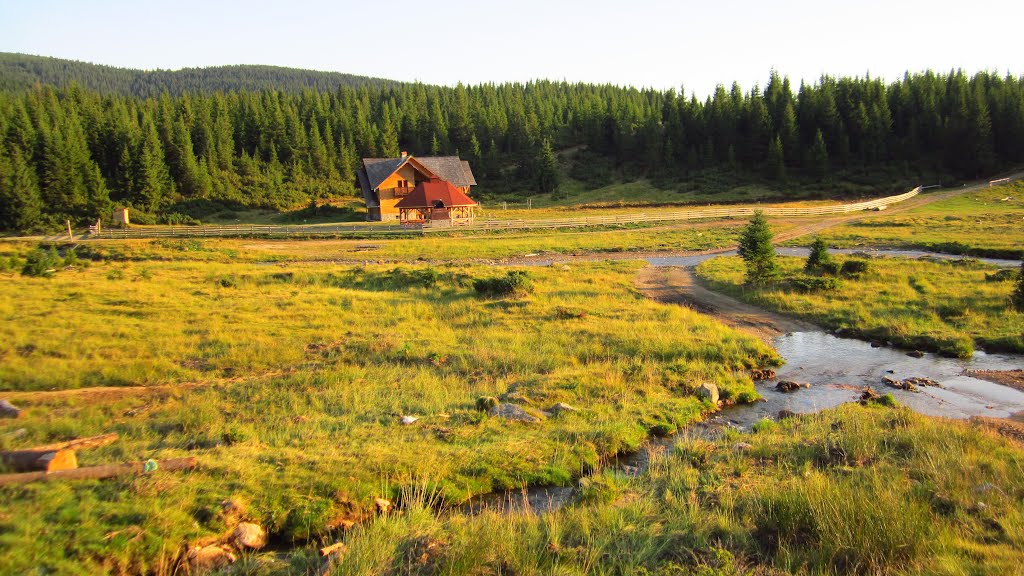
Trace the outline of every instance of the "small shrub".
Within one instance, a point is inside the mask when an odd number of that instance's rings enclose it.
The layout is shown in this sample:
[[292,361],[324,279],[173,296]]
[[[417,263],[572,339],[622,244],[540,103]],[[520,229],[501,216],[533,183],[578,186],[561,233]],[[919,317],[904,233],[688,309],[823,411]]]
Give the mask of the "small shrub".
[[791,280],[791,285],[795,291],[806,293],[810,293],[824,291],[834,291],[839,287],[840,283],[838,279],[833,277],[808,277],[806,278],[798,278]]
[[985,275],[985,282],[1000,282],[1016,280],[1017,279],[1018,271],[1014,269],[1001,269],[994,273]]
[[232,288],[237,287],[238,283],[237,279],[233,276],[227,276],[219,278],[218,282],[219,285],[224,288]]
[[839,272],[840,275],[848,277],[852,277],[859,276],[867,272],[869,268],[869,264],[866,260],[852,259],[843,262]]
[[1015,289],[1011,296],[1011,304],[1017,311],[1024,312],[1024,262],[1022,262],[1020,271],[1019,272]]
[[482,411],[486,412],[497,406],[499,402],[496,398],[489,396],[481,396],[475,401],[475,406],[478,411]]
[[820,264],[818,268],[819,273],[822,275],[834,276],[839,275],[841,271],[841,267],[839,263],[833,260],[829,260]]
[[148,268],[141,268],[138,273],[138,278],[142,280],[148,280],[152,279],[153,275],[152,271]]
[[510,271],[503,277],[487,279],[478,279],[473,281],[473,287],[478,294],[490,296],[504,296],[518,294],[523,294],[532,292],[533,288],[532,278],[528,272],[524,271]]
[[124,272],[120,269],[115,268],[109,271],[106,276],[106,279],[112,281],[116,280],[120,280],[124,278]]
[[25,276],[38,277],[50,277],[56,269],[62,265],[62,260],[54,247],[50,247],[50,250],[45,250],[40,247],[34,250],[27,255],[25,264],[20,273]]

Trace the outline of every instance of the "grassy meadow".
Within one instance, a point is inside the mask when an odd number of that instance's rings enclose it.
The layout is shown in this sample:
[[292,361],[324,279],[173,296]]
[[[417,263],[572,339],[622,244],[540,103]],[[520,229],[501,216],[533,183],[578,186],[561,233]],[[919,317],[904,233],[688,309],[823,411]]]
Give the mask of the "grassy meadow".
[[[752,434],[729,433],[719,441],[684,438],[654,461],[648,475],[632,479],[608,471],[584,482],[578,504],[553,514],[440,518],[421,508],[382,520],[356,531],[348,540],[349,551],[329,574],[610,574],[672,575],[809,574],[1015,574],[1024,560],[1024,450],[969,424],[921,417],[905,409],[848,405],[813,416],[764,423]],[[253,558],[253,573],[273,569]]]
[[1007,185],[982,189],[930,204],[899,215],[888,216],[883,213],[849,224],[822,231],[821,236],[835,247],[877,246],[918,249],[947,253],[1019,259],[1024,257],[1024,181]]
[[[1024,352],[1024,313],[1014,311],[1009,304],[1015,273],[997,281],[995,267],[973,261],[939,261],[924,259],[875,258],[868,261],[868,271],[857,277],[839,279],[836,287],[809,288],[799,280],[808,278],[803,274],[804,258],[778,257],[784,280],[762,288],[752,288],[743,284],[744,264],[738,256],[710,260],[699,265],[696,272],[710,287],[766,308],[806,319],[828,328],[845,332],[869,340],[888,341],[905,348],[934,351],[953,356],[970,357],[976,347],[991,351]],[[856,258],[836,257],[839,262]]]
[[[82,263],[46,279],[0,274],[1,394],[28,411],[19,420],[0,420],[0,449],[14,449],[109,432],[121,434],[117,443],[78,455],[82,466],[195,455],[201,464],[196,471],[101,481],[53,482],[0,488],[0,573],[169,573],[186,544],[225,530],[218,505],[227,498],[245,502],[248,513],[282,543],[330,540],[342,521],[365,519],[378,495],[395,499],[411,487],[427,488],[440,502],[454,504],[476,494],[534,484],[564,485],[614,454],[634,449],[652,432],[667,434],[697,419],[711,407],[691,395],[700,382],[715,382],[730,401],[750,401],[757,397],[746,369],[778,363],[775,353],[759,341],[684,308],[659,304],[639,296],[631,285],[641,263],[599,263],[531,269],[533,292],[499,298],[478,295],[473,281],[504,276],[507,270],[478,266],[292,264],[287,266],[222,261],[227,255],[217,251],[207,260],[155,259]],[[510,398],[535,414],[559,401],[580,409],[531,424],[503,421],[475,409],[480,396]],[[32,391],[71,390],[96,386],[126,386],[114,392],[42,395]],[[409,427],[399,423],[403,414],[421,418]]]

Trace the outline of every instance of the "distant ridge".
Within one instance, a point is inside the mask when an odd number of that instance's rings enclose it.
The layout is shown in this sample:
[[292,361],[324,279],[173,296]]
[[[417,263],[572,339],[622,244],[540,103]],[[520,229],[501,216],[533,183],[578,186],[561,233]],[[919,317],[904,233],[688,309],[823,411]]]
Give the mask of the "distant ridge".
[[341,86],[381,86],[399,83],[390,80],[333,72],[327,72],[261,65],[235,65],[204,68],[187,68],[175,71],[165,70],[148,71],[114,67],[58,58],[0,52],[0,91],[15,91],[27,89],[38,83],[62,87],[74,82],[89,90],[100,92],[145,97],[159,96],[163,91],[175,97],[187,93],[205,93],[239,91],[260,91],[274,89],[284,92],[295,93],[305,90],[332,91]]

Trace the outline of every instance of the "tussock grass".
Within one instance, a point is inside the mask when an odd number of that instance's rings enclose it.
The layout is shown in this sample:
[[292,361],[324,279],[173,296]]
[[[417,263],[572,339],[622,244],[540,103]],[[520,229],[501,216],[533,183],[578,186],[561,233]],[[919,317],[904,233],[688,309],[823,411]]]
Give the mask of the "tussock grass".
[[[1018,503],[1024,495],[1024,452],[969,425],[918,416],[904,409],[848,405],[816,415],[790,419],[750,435],[731,434],[717,442],[683,439],[677,449],[655,459],[649,475],[631,480],[608,473],[589,479],[578,504],[553,514],[484,515],[477,517],[439,517],[422,510],[381,520],[356,531],[347,540],[351,550],[330,574],[424,573],[439,574],[730,574],[765,573],[832,574],[915,574],[1014,573],[1024,557],[1024,514]],[[751,448],[735,450],[737,440],[751,444]]]
[[[976,346],[991,351],[1024,352],[1024,314],[1015,311],[1008,305],[1013,283],[985,281],[995,268],[981,263],[883,258],[871,259],[867,272],[856,277],[840,279],[833,288],[808,290],[797,283],[782,283],[757,289],[743,285],[743,265],[737,257],[714,259],[701,264],[697,270],[699,276],[715,288],[764,307],[808,319],[831,329],[841,329],[869,340],[890,341],[905,348],[935,351],[952,356],[971,357]],[[798,276],[805,259],[778,258],[785,277]]]

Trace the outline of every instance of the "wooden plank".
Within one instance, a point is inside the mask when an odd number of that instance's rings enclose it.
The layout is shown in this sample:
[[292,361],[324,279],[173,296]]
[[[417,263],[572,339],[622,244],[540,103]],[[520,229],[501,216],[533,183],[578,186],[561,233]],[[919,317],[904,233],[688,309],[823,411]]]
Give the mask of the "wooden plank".
[[112,443],[118,439],[118,433],[109,433],[100,435],[75,439],[41,446],[33,447],[32,450],[56,450],[69,449],[78,450],[89,449],[104,446]]
[[[137,475],[145,473],[145,462],[124,464],[95,466],[68,470],[61,470],[49,473],[43,472],[32,472],[0,475],[0,486],[42,481],[93,479],[103,479],[128,475]],[[156,462],[156,471],[177,471],[194,469],[197,464],[196,457],[187,457]]]

